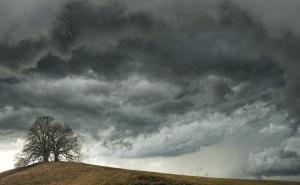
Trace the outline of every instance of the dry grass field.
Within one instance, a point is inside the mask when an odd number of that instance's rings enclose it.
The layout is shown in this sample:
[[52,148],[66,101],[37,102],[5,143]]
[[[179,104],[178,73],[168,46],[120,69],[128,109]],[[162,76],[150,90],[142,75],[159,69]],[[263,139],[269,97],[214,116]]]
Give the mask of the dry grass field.
[[50,162],[48,163],[43,163],[0,173],[0,185],[300,185],[300,182],[267,181],[245,180],[210,178],[188,176],[174,175],[139,171],[111,168],[80,163],[66,162]]

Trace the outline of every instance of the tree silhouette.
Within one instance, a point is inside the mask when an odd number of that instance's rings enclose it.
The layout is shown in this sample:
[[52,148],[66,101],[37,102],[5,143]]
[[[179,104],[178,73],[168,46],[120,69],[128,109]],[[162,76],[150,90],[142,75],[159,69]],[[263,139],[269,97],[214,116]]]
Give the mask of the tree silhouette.
[[54,158],[54,161],[59,161],[60,159],[73,160],[80,160],[81,155],[80,150],[79,137],[74,135],[74,133],[71,128],[67,125],[63,125],[58,123],[54,123],[51,130],[51,150],[53,154]]
[[38,162],[47,162],[51,160],[56,161],[62,160],[75,161],[79,161],[82,156],[80,151],[81,147],[79,142],[79,138],[72,130],[68,125],[64,125],[57,122],[54,122],[54,118],[47,116],[41,116],[43,117],[38,117],[34,123],[30,128],[28,133],[26,136],[25,143],[23,147],[22,152],[16,155],[16,161],[15,166],[17,167],[26,166]]

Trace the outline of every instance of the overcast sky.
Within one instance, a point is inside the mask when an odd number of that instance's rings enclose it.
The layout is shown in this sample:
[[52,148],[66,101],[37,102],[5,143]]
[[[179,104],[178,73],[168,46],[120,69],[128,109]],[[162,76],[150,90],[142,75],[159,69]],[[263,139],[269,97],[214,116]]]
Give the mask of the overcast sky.
[[37,116],[49,115],[70,126],[84,138],[83,151],[88,155],[84,162],[119,167],[182,174],[218,177],[300,180],[300,21],[300,0],[186,0],[182,1],[170,0],[122,0],[117,1],[101,0],[63,0],[0,0],[0,171],[7,170],[13,167],[14,154],[21,150],[24,135]]

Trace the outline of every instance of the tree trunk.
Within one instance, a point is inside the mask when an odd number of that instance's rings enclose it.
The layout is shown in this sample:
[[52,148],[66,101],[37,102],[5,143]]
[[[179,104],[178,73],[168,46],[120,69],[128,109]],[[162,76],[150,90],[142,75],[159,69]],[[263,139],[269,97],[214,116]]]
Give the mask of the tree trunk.
[[49,158],[49,156],[45,155],[43,157],[43,162],[48,162]]
[[54,154],[55,158],[54,156],[54,160],[55,162],[59,161],[59,155],[58,154]]

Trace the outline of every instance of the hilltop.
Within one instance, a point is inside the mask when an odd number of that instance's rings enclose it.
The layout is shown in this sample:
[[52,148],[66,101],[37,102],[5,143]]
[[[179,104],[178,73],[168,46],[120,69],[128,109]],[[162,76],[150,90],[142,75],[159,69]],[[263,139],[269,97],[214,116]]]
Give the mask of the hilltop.
[[300,185],[300,182],[267,181],[249,180],[241,180],[227,179],[213,178],[199,177],[175,175],[158,173],[139,171],[130,170],[106,167],[86,164],[82,163],[66,162],[50,162],[46,163],[42,163],[22,168],[20,168],[0,173],[0,185]]

